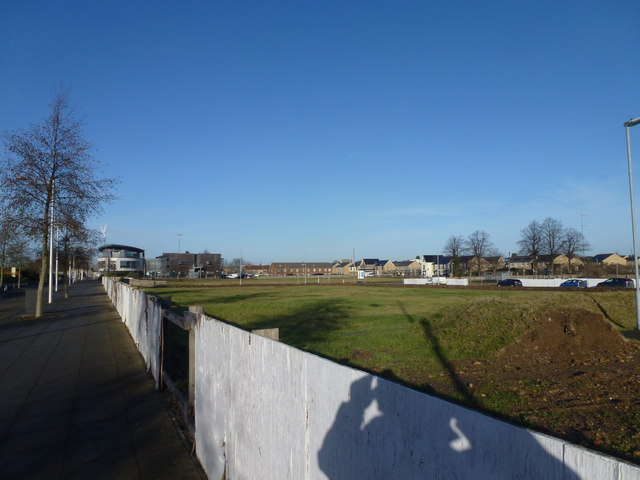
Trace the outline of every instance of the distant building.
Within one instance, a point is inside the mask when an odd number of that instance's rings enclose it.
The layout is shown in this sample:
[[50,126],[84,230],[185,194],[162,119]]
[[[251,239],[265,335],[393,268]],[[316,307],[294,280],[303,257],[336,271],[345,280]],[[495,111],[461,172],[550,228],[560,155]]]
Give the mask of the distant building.
[[393,264],[395,268],[395,274],[399,276],[413,276],[411,277],[421,276],[422,272],[422,267],[419,259],[415,259],[411,260],[394,261]]
[[186,253],[164,253],[160,256],[156,257],[155,261],[148,264],[154,268],[147,268],[147,276],[158,277],[185,278],[211,278],[220,277],[222,273],[221,263],[222,259],[221,254],[215,253]]
[[362,270],[366,272],[374,273],[376,270],[376,266],[379,264],[380,260],[376,258],[364,258],[355,264],[357,270]]
[[333,264],[329,262],[277,262],[271,264],[270,274],[283,276],[294,275],[327,275],[331,274]]
[[255,265],[247,264],[242,267],[244,273],[255,276],[265,275],[269,275],[270,271],[270,265]]
[[[599,263],[607,265],[612,265],[627,266],[627,259],[615,253],[608,253],[604,254],[597,254],[592,257],[595,263]],[[631,265],[633,265],[633,258],[631,258]]]
[[450,274],[450,267],[451,259],[449,256],[441,255],[423,255],[416,258],[421,262],[422,277],[448,277]]
[[126,274],[144,274],[144,250],[136,247],[116,244],[107,244],[98,248],[98,267],[100,274],[106,274],[110,272],[116,272]]
[[352,273],[351,270],[353,263],[350,259],[342,259],[341,261],[336,263],[332,265],[331,273],[335,275],[348,275]]
[[164,277],[169,276],[165,273],[167,273],[167,268],[168,262],[166,258],[158,257],[160,258],[146,259],[145,264],[145,276],[155,278],[160,277]]

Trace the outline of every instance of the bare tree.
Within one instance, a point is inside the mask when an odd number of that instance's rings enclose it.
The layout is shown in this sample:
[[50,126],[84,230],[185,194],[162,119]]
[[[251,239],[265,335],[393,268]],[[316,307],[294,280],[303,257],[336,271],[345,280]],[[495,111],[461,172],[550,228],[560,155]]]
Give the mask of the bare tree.
[[468,238],[465,243],[466,248],[474,258],[476,263],[478,276],[481,274],[482,261],[488,252],[493,248],[493,244],[490,239],[490,235],[485,231],[481,231],[475,230]]
[[0,203],[0,290],[4,283],[4,276],[5,270],[9,267],[19,267],[28,262],[29,258],[27,253],[29,248],[29,244],[28,240],[18,227],[11,220],[6,210],[2,209],[2,205]]
[[549,255],[552,275],[553,273],[553,258],[561,253],[563,247],[565,230],[561,222],[548,216],[541,224],[542,234],[542,251],[547,255]]
[[543,236],[541,224],[534,219],[529,225],[521,230],[521,239],[517,242],[520,247],[520,253],[529,256],[537,256],[541,254]]
[[36,318],[42,315],[43,292],[49,254],[47,246],[54,226],[83,225],[89,216],[99,212],[103,203],[112,199],[113,180],[96,178],[98,163],[90,155],[90,146],[84,137],[81,123],[74,119],[73,112],[68,103],[68,90],[61,90],[54,95],[48,117],[29,129],[5,134],[5,146],[9,154],[4,161],[0,173],[0,183],[5,193],[5,203],[14,221],[23,227],[29,235],[38,239],[40,244],[41,266],[37,295]]
[[538,258],[542,252],[543,236],[543,229],[541,224],[534,219],[528,226],[521,230],[521,239],[517,242],[520,247],[520,253],[532,257],[532,266],[535,272],[537,270]]
[[243,266],[247,264],[249,262],[247,262],[242,258],[233,258],[232,260],[228,261],[225,262],[225,270],[232,273],[240,273]]
[[71,282],[71,273],[78,268],[87,269],[95,252],[95,247],[99,238],[99,234],[97,231],[88,229],[82,225],[70,224],[65,226],[62,232],[58,247],[60,251],[60,263],[64,266],[63,275],[65,298],[68,297],[68,287]]
[[571,261],[576,258],[578,253],[590,248],[589,244],[585,240],[583,234],[579,231],[573,228],[565,228],[562,238],[562,252],[568,257],[568,263],[569,273],[571,273]]
[[459,276],[460,270],[460,257],[464,251],[465,241],[462,236],[458,236],[452,235],[448,239],[444,247],[444,253],[451,258],[452,266],[452,271],[454,276]]

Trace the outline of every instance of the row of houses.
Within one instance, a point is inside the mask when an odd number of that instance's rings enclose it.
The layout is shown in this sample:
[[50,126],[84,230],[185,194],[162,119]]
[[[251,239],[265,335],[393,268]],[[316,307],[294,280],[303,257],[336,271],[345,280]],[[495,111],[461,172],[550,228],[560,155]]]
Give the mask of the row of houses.
[[[344,259],[337,262],[275,262],[268,265],[243,265],[243,273],[253,275],[290,276],[323,275],[357,275],[361,271],[366,275],[385,276],[440,277],[505,272],[515,275],[545,275],[565,273],[573,274],[595,265],[607,273],[627,273],[633,269],[633,260],[631,256],[624,257],[614,253],[585,257],[558,255],[520,256],[514,255],[510,257],[492,256],[485,257],[467,256],[452,257],[441,255],[421,255],[413,259],[396,261],[367,258],[359,260]],[[99,268],[101,272],[139,273],[149,277],[200,278],[222,277],[225,272],[222,256],[218,253],[165,253],[153,259],[145,259],[143,249],[123,245],[109,244],[99,248]]]
[[247,265],[242,268],[245,273],[256,275],[291,276],[308,275],[357,275],[357,271],[363,271],[366,275],[387,276],[423,276],[427,277],[438,276],[448,276],[450,271],[448,257],[435,255],[425,255],[414,259],[397,261],[366,258],[356,261],[345,259],[338,262],[275,262],[269,265]]
[[363,271],[367,275],[384,276],[445,277],[461,275],[507,272],[513,275],[545,275],[567,273],[571,274],[583,270],[590,265],[608,267],[608,271],[619,270],[622,274],[633,268],[633,257],[623,257],[614,253],[584,257],[569,257],[563,254],[555,255],[523,256],[514,255],[510,257],[490,256],[480,258],[473,256],[460,256],[456,258],[442,255],[422,255],[410,260],[393,261],[374,258],[365,258],[356,261],[345,259],[335,262],[276,262],[269,265],[248,265],[243,268],[246,273],[257,275],[287,276],[314,275],[357,275],[357,271]]

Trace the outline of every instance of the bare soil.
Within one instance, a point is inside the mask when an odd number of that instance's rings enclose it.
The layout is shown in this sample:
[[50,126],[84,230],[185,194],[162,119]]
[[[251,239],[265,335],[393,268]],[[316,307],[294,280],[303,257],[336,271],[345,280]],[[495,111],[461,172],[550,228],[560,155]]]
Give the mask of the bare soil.
[[469,360],[452,363],[449,375],[423,379],[419,384],[428,391],[454,399],[514,422],[636,463],[640,463],[640,342],[626,339],[612,328],[602,316],[588,311],[567,308],[544,316],[534,330],[514,346],[501,352],[490,361]]

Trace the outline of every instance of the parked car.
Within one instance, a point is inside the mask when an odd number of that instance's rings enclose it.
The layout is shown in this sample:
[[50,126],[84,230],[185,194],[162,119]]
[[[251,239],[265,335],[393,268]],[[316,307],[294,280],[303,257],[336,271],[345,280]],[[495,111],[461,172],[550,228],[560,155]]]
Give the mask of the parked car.
[[518,279],[506,279],[499,281],[496,286],[518,287],[522,287],[523,286],[522,282]]
[[560,287],[573,287],[586,288],[587,286],[587,282],[586,280],[576,279],[570,279],[560,284]]
[[615,278],[610,278],[604,281],[597,284],[597,287],[616,288],[634,288],[635,286],[633,279],[623,278],[617,278],[613,277]]

